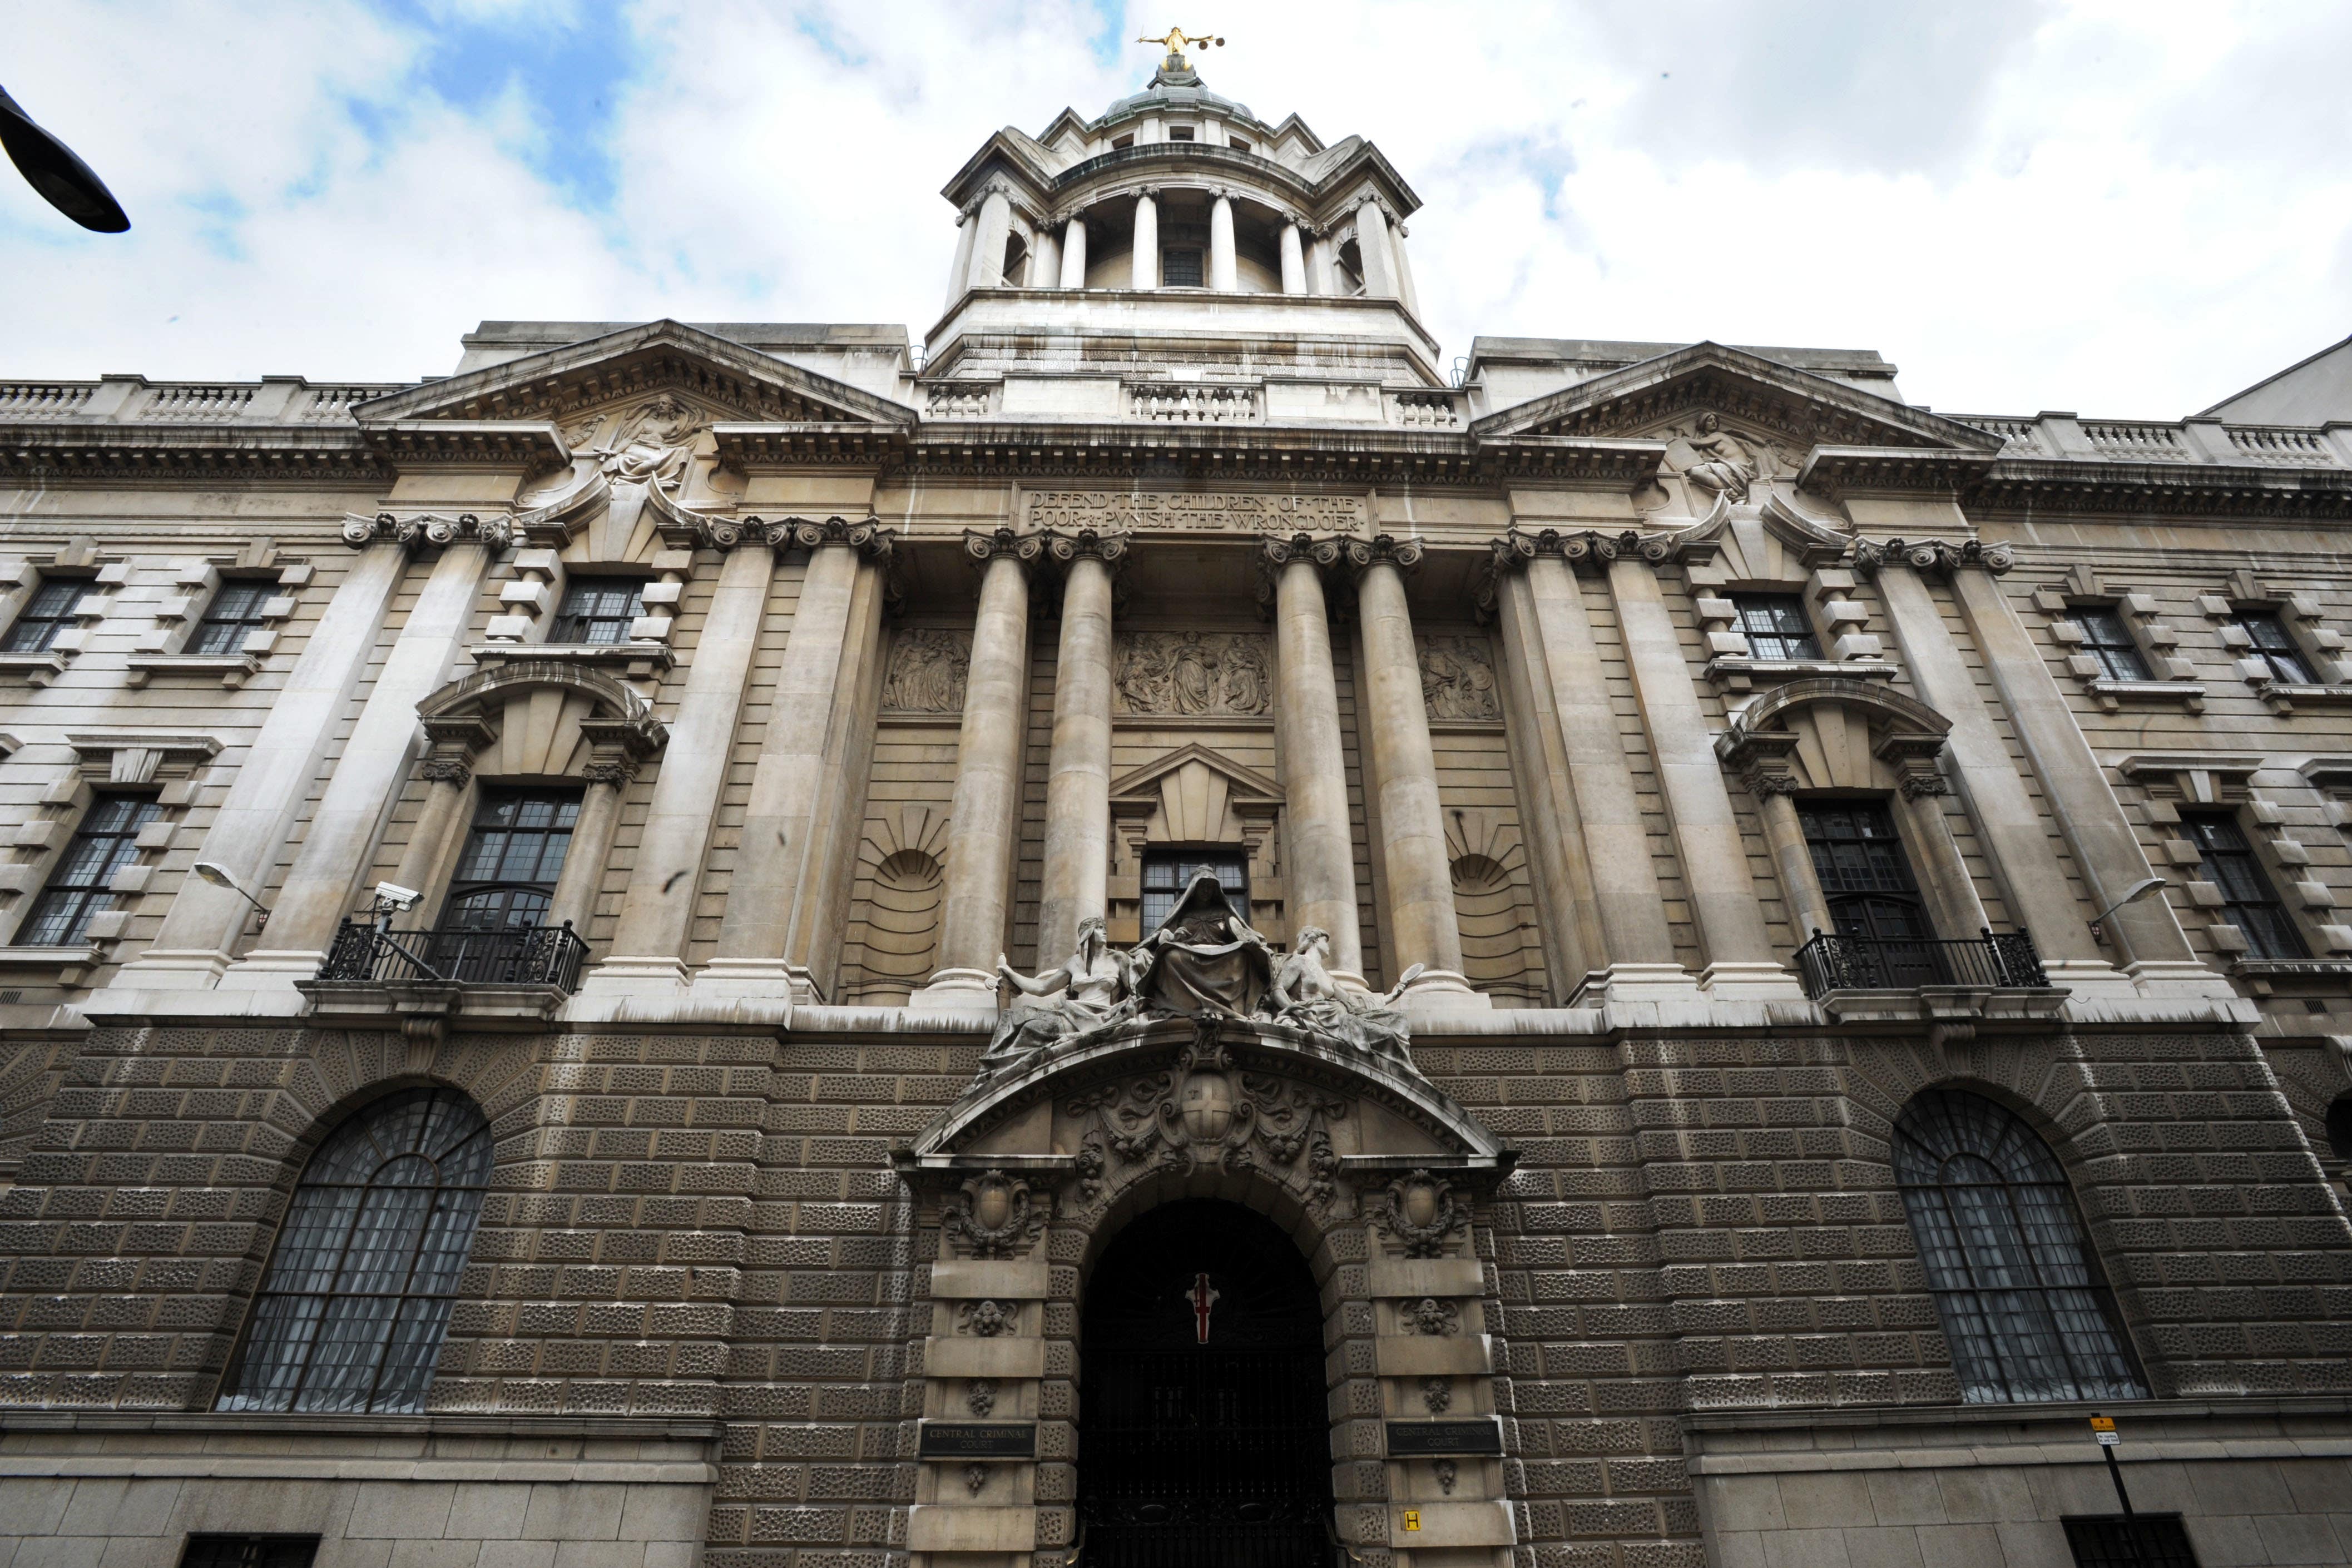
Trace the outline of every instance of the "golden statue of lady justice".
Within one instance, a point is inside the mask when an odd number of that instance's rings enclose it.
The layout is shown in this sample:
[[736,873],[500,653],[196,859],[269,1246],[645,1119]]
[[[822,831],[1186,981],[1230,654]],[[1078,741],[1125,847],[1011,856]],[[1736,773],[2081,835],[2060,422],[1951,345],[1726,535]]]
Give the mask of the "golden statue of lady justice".
[[1188,44],[1220,47],[1224,42],[1223,37],[1202,35],[1189,35],[1180,28],[1175,28],[1163,37],[1144,37],[1137,41],[1161,45],[1171,58],[1181,58],[1184,48]]

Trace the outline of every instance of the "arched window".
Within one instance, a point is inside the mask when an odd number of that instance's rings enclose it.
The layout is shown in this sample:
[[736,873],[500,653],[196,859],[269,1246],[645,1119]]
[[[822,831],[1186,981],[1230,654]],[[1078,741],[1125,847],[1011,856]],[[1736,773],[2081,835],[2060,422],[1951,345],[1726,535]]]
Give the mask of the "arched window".
[[1897,1119],[1893,1165],[1966,1400],[1972,1403],[2146,1397],[2147,1391],[2127,1356],[2115,1302],[2086,1245],[2062,1171],[2048,1148],[2021,1118],[1985,1098],[1956,1091],[1928,1090],[1916,1096]]
[[457,1281],[473,1238],[491,1164],[490,1131],[479,1108],[455,1091],[422,1088],[376,1101],[344,1122],[315,1153],[302,1175],[253,1313],[244,1349],[217,1404],[224,1410],[390,1412],[420,1411],[446,1327]]

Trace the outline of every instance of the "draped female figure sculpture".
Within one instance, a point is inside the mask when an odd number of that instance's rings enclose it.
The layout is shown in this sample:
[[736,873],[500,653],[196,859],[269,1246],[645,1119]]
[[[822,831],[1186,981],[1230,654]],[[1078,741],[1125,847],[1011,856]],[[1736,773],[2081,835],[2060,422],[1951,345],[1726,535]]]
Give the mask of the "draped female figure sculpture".
[[996,1030],[979,1067],[983,1077],[1039,1051],[1115,1027],[1140,1010],[1133,956],[1108,947],[1105,922],[1099,917],[1088,917],[1079,924],[1076,951],[1063,967],[1034,977],[1021,976],[1000,953],[997,973],[1016,989],[1013,1003],[1002,1010]]
[[1293,951],[1281,959],[1265,997],[1265,1009],[1276,1020],[1410,1068],[1410,1027],[1404,1014],[1391,1005],[1424,967],[1418,964],[1410,967],[1395,987],[1378,998],[1340,986],[1327,970],[1331,941],[1327,931],[1312,925],[1300,929]]

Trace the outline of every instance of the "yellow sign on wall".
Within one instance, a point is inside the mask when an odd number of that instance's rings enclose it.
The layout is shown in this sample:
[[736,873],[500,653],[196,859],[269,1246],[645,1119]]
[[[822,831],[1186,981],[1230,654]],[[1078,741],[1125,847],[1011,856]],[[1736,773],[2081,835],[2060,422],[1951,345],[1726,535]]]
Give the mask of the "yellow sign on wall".
[[1419,1511],[1408,1510],[1402,1513],[1402,1529],[1411,1531],[1418,1531],[1421,1528],[1421,1516]]

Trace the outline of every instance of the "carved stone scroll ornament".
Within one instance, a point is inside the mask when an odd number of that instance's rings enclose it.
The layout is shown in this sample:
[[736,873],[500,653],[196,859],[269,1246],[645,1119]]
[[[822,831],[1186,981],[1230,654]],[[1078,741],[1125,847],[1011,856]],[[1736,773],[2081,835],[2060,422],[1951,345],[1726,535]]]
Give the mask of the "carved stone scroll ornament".
[[1960,569],[1979,569],[1997,576],[2007,572],[2015,565],[2015,551],[2006,544],[1987,545],[1976,538],[1956,543],[1942,540],[1907,541],[1898,538],[1883,540],[1857,540],[1853,547],[1854,570],[1865,580],[1874,579],[1886,564],[1907,565],[1929,579],[1943,578]]
[[886,711],[947,714],[962,712],[970,662],[970,634],[950,629],[904,628],[894,636],[890,664],[880,703]]
[[405,549],[442,548],[459,541],[480,542],[494,549],[505,548],[513,538],[510,519],[501,517],[485,519],[472,513],[452,515],[433,513],[397,515],[385,511],[372,517],[347,515],[341,531],[346,543],[357,549],[378,539],[392,539]]
[[1118,712],[1130,716],[1257,716],[1270,711],[1273,678],[1264,636],[1251,633],[1206,634],[1197,632],[1145,632],[1121,634],[1118,640],[1115,683]]
[[1443,1255],[1448,1239],[1467,1227],[1470,1210],[1456,1196],[1449,1180],[1418,1169],[1390,1183],[1383,1197],[1373,1205],[1372,1215],[1380,1228],[1398,1241],[1408,1258],[1433,1258]]
[[961,1241],[971,1257],[981,1259],[1006,1258],[1025,1251],[1045,1227],[1051,1199],[1045,1194],[1033,1194],[1026,1179],[992,1169],[963,1182],[961,1195],[948,1197],[941,1221],[944,1233]]
[[1299,1084],[1236,1069],[1212,1025],[1202,1027],[1174,1069],[1099,1088],[1069,1102],[1066,1112],[1087,1122],[1078,1157],[1081,1196],[1089,1202],[1100,1195],[1109,1157],[1128,1166],[1156,1162],[1186,1175],[1207,1165],[1233,1173],[1255,1167],[1287,1175],[1318,1204],[1333,1197],[1339,1164],[1324,1124],[1345,1117],[1347,1102]]
[[1420,672],[1427,715],[1433,721],[1465,721],[1493,720],[1500,717],[1500,701],[1490,643],[1483,637],[1437,636],[1422,639],[1419,653]]

